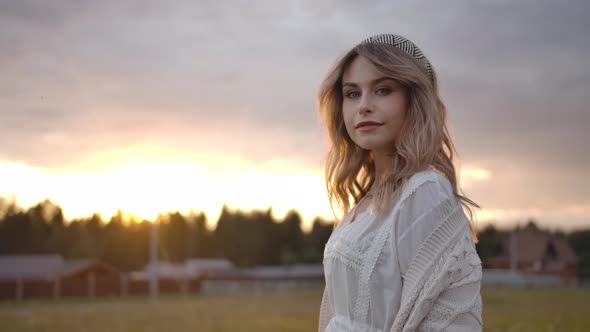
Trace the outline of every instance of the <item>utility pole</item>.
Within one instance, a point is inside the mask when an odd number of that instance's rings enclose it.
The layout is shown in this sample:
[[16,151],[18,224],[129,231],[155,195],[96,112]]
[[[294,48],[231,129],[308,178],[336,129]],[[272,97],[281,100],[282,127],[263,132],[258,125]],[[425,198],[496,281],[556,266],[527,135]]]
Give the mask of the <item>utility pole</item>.
[[157,216],[155,220],[153,221],[151,226],[150,247],[150,264],[151,268],[150,273],[150,285],[149,289],[150,293],[150,297],[153,301],[158,298],[159,290],[159,278],[158,249],[158,225],[160,216]]
[[511,272],[516,273],[518,269],[518,245],[517,230],[516,230],[512,232],[510,239],[510,266]]

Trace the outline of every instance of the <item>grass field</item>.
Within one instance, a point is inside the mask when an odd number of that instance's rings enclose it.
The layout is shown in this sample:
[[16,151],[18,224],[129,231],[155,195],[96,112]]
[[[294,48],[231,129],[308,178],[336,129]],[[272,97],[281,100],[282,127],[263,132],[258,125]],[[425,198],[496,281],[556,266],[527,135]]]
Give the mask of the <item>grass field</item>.
[[[0,330],[13,332],[28,331],[44,332],[49,331],[111,331],[115,332],[164,331],[202,331],[206,332],[247,331],[267,332],[316,331],[321,289],[302,289],[285,291],[274,291],[262,293],[248,292],[229,294],[211,294],[188,296],[166,296],[155,302],[145,298],[109,299],[98,299],[94,300],[78,299],[56,301],[46,300],[41,301],[5,302],[0,304]],[[522,289],[488,288],[483,290],[484,314],[484,331],[590,331],[590,288],[548,289]]]

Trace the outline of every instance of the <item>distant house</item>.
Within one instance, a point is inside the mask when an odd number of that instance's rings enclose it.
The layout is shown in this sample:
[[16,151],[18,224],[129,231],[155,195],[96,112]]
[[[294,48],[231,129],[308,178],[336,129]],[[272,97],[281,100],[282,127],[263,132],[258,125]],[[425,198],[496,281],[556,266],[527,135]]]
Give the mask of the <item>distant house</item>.
[[41,297],[83,296],[108,295],[115,295],[121,293],[120,287],[122,276],[116,268],[102,262],[94,260],[64,260],[61,255],[0,255],[0,299],[15,299],[19,300],[24,298]]
[[143,271],[132,272],[130,275],[132,279],[140,280],[144,279],[148,279],[153,273],[157,273],[157,276],[160,278],[181,279],[188,278],[184,264],[180,263],[176,263],[164,261],[159,261],[156,263],[150,263],[146,265]]
[[556,237],[547,232],[540,230],[532,221],[527,226],[514,232],[506,239],[501,243],[500,254],[489,259],[487,263],[488,267],[493,270],[511,270],[527,274],[541,275],[557,277],[565,284],[573,284],[577,283],[577,271],[578,259],[574,251],[565,239]]
[[75,259],[73,260],[65,260],[64,264],[57,274],[62,278],[77,278],[81,279],[86,277],[91,274],[98,276],[108,276],[119,277],[120,271],[116,268],[108,264],[101,261],[89,259]]
[[184,264],[186,270],[189,275],[194,276],[209,276],[222,275],[234,272],[236,268],[232,262],[227,259],[209,258],[200,258],[198,259],[187,259]]
[[154,264],[150,263],[146,265],[143,271],[134,272],[130,275],[135,280],[148,279],[152,273],[157,272],[158,277],[162,278],[177,279],[191,279],[203,276],[213,276],[231,274],[235,273],[236,269],[232,262],[226,259],[208,258],[201,258],[197,259],[188,259],[183,263],[176,263],[164,261],[159,261]]
[[63,269],[65,263],[63,257],[59,255],[2,255],[0,258],[0,279],[49,279],[54,278],[57,272]]
[[105,274],[118,274],[118,270],[110,265],[94,260],[83,259],[75,260],[65,260],[62,256],[58,255],[48,254],[45,255],[0,255],[0,280],[15,279],[21,279],[23,280],[34,279],[38,280],[43,279],[49,280],[57,278],[84,278],[90,274],[104,275]]

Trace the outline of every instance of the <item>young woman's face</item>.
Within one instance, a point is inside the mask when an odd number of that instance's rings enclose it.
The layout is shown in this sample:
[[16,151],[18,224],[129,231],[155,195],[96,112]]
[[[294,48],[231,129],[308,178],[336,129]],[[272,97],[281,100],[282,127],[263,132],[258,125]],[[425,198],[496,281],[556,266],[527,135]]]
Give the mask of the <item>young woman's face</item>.
[[343,97],[342,109],[345,126],[349,135],[356,144],[362,148],[378,153],[392,153],[396,139],[405,117],[407,106],[407,95],[404,87],[392,79],[386,77],[378,71],[376,67],[367,59],[358,55],[345,70],[342,77]]

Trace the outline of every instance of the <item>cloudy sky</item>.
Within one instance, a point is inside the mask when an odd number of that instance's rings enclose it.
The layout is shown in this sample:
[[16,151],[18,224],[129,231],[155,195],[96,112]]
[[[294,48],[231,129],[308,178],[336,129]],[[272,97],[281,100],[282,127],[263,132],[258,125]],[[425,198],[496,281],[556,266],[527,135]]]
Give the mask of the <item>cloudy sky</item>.
[[149,219],[164,210],[205,210],[214,221],[223,203],[244,209],[272,207],[278,218],[291,208],[299,209],[308,223],[316,215],[331,217],[323,180],[323,164],[328,143],[315,111],[315,96],[321,80],[334,61],[363,38],[384,32],[401,34],[415,42],[429,58],[439,75],[442,97],[450,112],[450,125],[461,159],[461,180],[464,192],[482,206],[477,218],[480,225],[493,221],[499,226],[522,222],[532,216],[547,227],[567,229],[590,226],[590,133],[590,37],[590,4],[586,1],[414,1],[401,4],[389,0],[364,3],[357,1],[64,1],[0,1],[0,195],[15,197],[24,207],[48,197],[63,207],[68,219],[98,211],[109,217],[118,207]]

